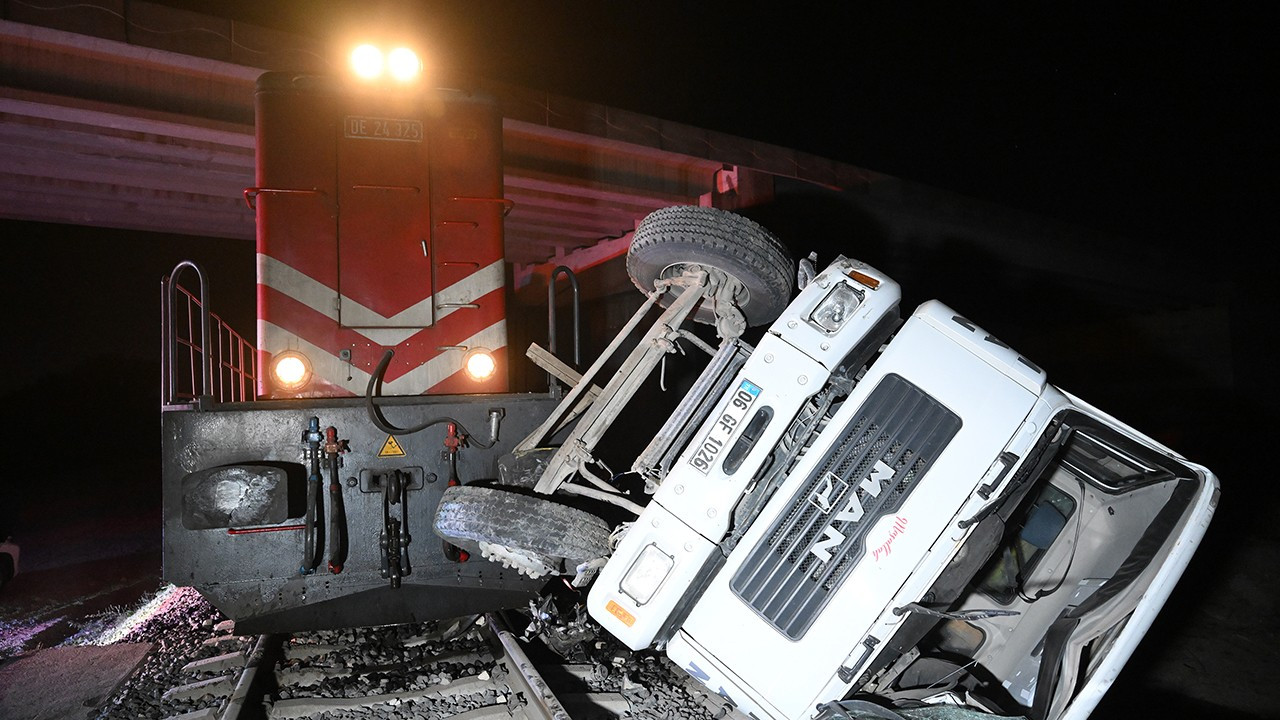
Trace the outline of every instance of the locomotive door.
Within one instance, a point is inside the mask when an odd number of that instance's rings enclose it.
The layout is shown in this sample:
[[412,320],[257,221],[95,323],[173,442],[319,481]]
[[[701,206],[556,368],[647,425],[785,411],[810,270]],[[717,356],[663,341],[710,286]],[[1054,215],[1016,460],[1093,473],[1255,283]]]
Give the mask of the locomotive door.
[[[421,118],[351,115],[344,116],[342,136],[338,140],[338,243],[339,323],[348,328],[417,330],[433,325],[430,197],[427,131]],[[384,345],[396,345],[413,333],[403,332],[377,339]]]

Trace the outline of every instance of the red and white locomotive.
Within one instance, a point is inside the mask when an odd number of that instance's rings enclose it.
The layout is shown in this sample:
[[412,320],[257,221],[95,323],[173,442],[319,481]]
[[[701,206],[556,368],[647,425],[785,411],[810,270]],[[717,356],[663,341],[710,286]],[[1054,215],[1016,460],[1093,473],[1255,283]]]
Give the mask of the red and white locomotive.
[[357,85],[332,78],[269,72],[260,79],[257,92],[257,186],[244,191],[256,207],[258,259],[258,347],[264,372],[258,390],[260,397],[335,397],[361,395],[385,348],[397,353],[382,382],[390,395],[498,392],[507,390],[503,234],[501,121],[493,99],[460,91]]
[[[509,395],[503,229],[502,120],[493,97],[457,90],[426,89],[409,79],[362,80],[270,71],[259,78],[255,98],[257,153],[255,185],[244,191],[257,220],[257,353],[256,363],[225,358],[229,333],[192,294],[185,318],[193,333],[169,332],[166,341],[167,387],[163,417],[164,477],[164,577],[175,583],[195,586],[246,632],[412,621],[520,604],[539,584],[433,538],[429,521],[445,486],[496,473],[498,432],[517,437],[533,428],[553,402],[543,395]],[[182,326],[176,286],[168,288],[167,326]],[[190,360],[189,387],[177,380],[184,357]],[[231,354],[248,355],[243,342]]]

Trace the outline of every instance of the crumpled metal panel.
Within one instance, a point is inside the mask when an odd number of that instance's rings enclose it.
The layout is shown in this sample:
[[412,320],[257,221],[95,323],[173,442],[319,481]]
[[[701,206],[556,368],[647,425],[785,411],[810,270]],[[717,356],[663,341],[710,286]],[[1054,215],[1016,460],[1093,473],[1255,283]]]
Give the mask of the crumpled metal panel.
[[[190,474],[182,480],[182,522],[184,528],[191,530],[279,524],[288,518],[289,474],[285,468],[262,465],[233,465],[215,468]],[[296,470],[303,471],[299,464]]]

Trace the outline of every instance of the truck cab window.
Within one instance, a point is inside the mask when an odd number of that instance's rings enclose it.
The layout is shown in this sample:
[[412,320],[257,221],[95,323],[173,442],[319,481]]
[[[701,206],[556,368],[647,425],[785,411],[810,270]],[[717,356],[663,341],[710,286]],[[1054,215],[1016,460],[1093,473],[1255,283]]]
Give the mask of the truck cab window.
[[1071,496],[1053,485],[1045,485],[1036,495],[1018,521],[1016,530],[992,560],[983,574],[979,590],[1001,604],[1013,602],[1026,579],[1034,570],[1042,556],[1062,532],[1076,508],[1076,502]]

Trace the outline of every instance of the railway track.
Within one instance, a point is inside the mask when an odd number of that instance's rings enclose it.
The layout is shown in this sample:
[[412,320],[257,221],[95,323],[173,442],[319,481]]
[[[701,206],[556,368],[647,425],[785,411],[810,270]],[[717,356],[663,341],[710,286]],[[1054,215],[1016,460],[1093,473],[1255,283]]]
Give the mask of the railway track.
[[400,718],[415,720],[592,720],[616,717],[706,720],[741,716],[658,655],[633,653],[605,638],[582,636],[577,661],[568,662],[539,643],[523,643],[501,615],[481,615],[434,623],[246,637],[234,635],[231,623],[203,623],[205,637],[169,637],[167,661],[150,657],[140,670],[147,677],[131,679],[95,716],[99,720],[134,718],[193,720],[328,720]]
[[460,619],[428,630],[416,625],[294,635],[282,648],[282,659],[276,671],[275,700],[266,702],[266,716],[274,720],[320,717],[384,717],[543,720],[569,720],[530,663],[511,657],[507,631],[494,629],[492,616]]

